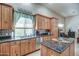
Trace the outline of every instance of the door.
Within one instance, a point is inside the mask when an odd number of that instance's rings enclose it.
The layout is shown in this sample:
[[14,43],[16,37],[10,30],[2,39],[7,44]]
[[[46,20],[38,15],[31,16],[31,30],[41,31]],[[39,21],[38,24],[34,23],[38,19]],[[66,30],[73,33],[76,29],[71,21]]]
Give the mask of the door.
[[0,5],[0,30],[1,28],[1,3]]
[[12,21],[12,8],[8,6],[4,5],[2,5],[2,29],[11,29]]
[[22,40],[21,43],[21,55],[25,55],[25,54],[29,53],[28,46],[29,48],[28,44],[28,40]]
[[51,32],[54,34],[50,37],[53,38],[57,38],[58,36],[58,28],[57,24],[58,24],[56,19],[51,19]]
[[0,46],[0,55],[5,56],[9,56],[10,54],[10,44],[8,43],[1,43]]
[[20,55],[21,51],[20,53],[21,46],[20,45],[20,41],[16,41],[15,47],[16,49],[16,56],[20,56],[21,54]]
[[29,52],[31,52],[35,51],[36,47],[36,43],[35,39],[30,39],[29,42]]
[[16,47],[15,46],[16,42],[10,42],[10,55],[12,56],[16,56]]

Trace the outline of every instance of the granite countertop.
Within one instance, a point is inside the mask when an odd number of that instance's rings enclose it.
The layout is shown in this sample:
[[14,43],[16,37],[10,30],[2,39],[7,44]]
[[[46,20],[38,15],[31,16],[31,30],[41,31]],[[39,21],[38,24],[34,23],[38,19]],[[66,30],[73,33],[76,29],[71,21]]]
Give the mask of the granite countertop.
[[0,39],[0,43],[8,42],[13,41],[24,40],[29,40],[33,38],[36,38],[46,36],[51,36],[49,35],[44,35],[40,36],[34,35],[35,36],[23,37],[15,37],[7,39]]
[[[55,51],[59,53],[63,52],[64,50],[70,46],[70,45],[74,40],[71,39],[70,42],[66,42],[62,41],[64,42],[60,41],[61,42],[57,41],[49,40],[50,41],[45,41],[41,42],[41,45],[43,45],[49,48],[54,50]],[[68,38],[68,40],[69,40],[69,39]]]
[[36,36],[31,36],[29,37],[15,37],[7,39],[0,39],[0,43],[8,42],[13,41],[24,40],[30,39],[29,40],[33,38],[36,38]]

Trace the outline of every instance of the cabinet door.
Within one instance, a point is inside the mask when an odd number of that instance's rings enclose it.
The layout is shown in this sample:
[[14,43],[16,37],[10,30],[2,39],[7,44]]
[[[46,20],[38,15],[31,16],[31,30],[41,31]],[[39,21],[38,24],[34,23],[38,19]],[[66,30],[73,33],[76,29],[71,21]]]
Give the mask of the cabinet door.
[[28,46],[29,48],[28,44],[28,40],[22,40],[21,43],[21,55],[25,55],[25,54],[29,53],[29,51]]
[[47,48],[45,46],[41,45],[41,56],[47,56]]
[[30,39],[29,42],[29,52],[31,52],[35,51],[36,47],[36,43],[35,39]]
[[75,55],[74,44],[73,42],[70,46],[70,56],[74,56]]
[[16,56],[16,45],[15,47],[16,42],[10,42],[10,56]]
[[8,43],[1,43],[0,46],[0,55],[5,56],[9,56],[10,54],[10,44]]
[[58,31],[57,20],[55,19],[51,19],[51,32],[54,34],[50,37],[53,38],[57,38],[58,36]]
[[24,55],[25,53],[25,40],[22,40],[21,43],[21,55]]
[[16,41],[15,47],[16,49],[16,55],[18,56],[22,55],[20,54],[21,52],[20,53],[21,46],[20,45],[20,41]]
[[12,21],[12,8],[5,5],[2,5],[2,29],[11,29]]
[[44,36],[43,39],[44,41],[52,39],[51,38],[51,36]]
[[0,6],[0,30],[1,28],[1,22],[2,24],[1,19],[1,3]]

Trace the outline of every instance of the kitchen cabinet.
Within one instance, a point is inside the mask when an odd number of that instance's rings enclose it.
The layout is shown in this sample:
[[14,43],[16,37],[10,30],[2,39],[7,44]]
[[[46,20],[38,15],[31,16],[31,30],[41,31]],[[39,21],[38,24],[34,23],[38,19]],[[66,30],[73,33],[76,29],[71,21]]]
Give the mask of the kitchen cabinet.
[[22,40],[21,43],[21,55],[25,55],[25,54],[29,53],[29,49],[27,48],[29,48],[28,44],[28,40]]
[[11,29],[12,28],[11,24],[12,26],[12,8],[5,5],[2,5],[2,29]]
[[46,36],[42,36],[43,41],[50,40],[51,40],[51,36],[47,35]]
[[46,47],[42,45],[41,46],[41,56],[47,56],[47,47]]
[[50,18],[42,15],[37,14],[36,17],[36,29],[50,29]]
[[0,29],[12,29],[12,22],[13,12],[13,8],[11,6],[4,4],[0,4]]
[[68,47],[68,48],[64,50],[66,51],[64,51],[59,55],[62,56],[70,56],[70,52],[71,54],[70,49],[72,48]]
[[36,43],[35,39],[30,39],[26,40],[22,40],[21,43],[21,55],[24,55],[29,53],[35,51],[36,47]]
[[51,35],[51,39],[56,38],[58,38],[58,23],[56,19],[54,18],[52,18],[51,21],[51,33],[54,35]]
[[20,56],[20,41],[15,41],[17,42],[10,42],[10,55],[13,56]]
[[28,39],[16,41],[4,42],[6,43],[2,42],[4,43],[0,43],[0,55],[1,55],[4,56],[2,55],[9,56],[20,56],[25,55],[32,52],[36,50],[36,41],[34,37],[34,39],[32,38],[30,39]]
[[1,28],[1,4],[0,6],[0,30]]
[[3,56],[1,55],[8,56],[10,55],[10,51],[9,47],[10,49],[10,44],[8,43],[1,43],[0,46],[0,55]]
[[70,48],[70,56],[74,56],[75,55],[75,51],[74,47],[75,49],[75,44],[73,42],[70,46],[71,50]]
[[29,52],[31,52],[35,51],[36,47],[36,43],[35,39],[31,39],[30,41],[29,39]]

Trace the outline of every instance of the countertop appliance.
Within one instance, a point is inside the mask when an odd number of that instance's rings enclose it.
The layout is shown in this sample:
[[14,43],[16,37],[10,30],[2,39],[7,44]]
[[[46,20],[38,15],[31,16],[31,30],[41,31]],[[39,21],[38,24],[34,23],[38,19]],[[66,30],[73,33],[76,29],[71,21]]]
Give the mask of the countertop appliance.
[[49,29],[39,29],[41,30],[36,30],[36,34],[37,36],[40,35],[50,35],[51,33]]

